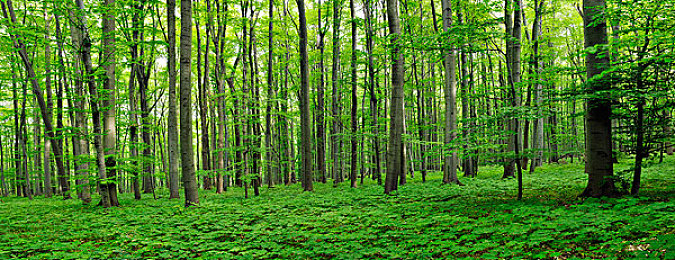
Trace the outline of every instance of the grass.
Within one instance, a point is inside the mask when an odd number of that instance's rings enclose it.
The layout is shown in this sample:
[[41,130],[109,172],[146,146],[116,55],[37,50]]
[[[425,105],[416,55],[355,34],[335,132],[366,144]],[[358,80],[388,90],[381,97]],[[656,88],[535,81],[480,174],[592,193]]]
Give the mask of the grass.
[[[582,165],[574,164],[545,166],[534,173],[525,175],[525,200],[515,201],[516,180],[500,180],[502,169],[495,167],[482,167],[477,179],[462,178],[466,187],[440,185],[440,173],[431,173],[427,183],[420,183],[418,175],[393,196],[384,196],[382,188],[370,182],[356,189],[349,188],[347,182],[337,188],[316,183],[314,193],[303,193],[298,185],[265,189],[259,197],[244,199],[241,189],[232,189],[222,196],[209,191],[200,191],[201,206],[185,210],[182,200],[167,200],[166,191],[158,192],[165,197],[155,200],[150,195],[137,202],[128,193],[120,196],[122,207],[105,209],[94,206],[82,206],[78,200],[3,198],[0,204],[0,258],[53,259],[232,259],[364,259],[368,258],[433,259],[511,259],[515,258],[538,259],[675,259],[675,157],[670,156],[663,164],[654,164],[645,169],[641,196],[615,199],[577,199],[585,184]],[[629,165],[617,165],[619,172]]]

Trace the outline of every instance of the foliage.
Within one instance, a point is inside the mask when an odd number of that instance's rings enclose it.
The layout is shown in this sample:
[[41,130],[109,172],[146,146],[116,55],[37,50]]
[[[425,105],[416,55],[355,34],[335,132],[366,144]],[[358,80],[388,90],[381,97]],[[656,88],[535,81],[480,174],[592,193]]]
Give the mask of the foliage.
[[[121,196],[122,207],[106,209],[94,206],[83,206],[74,200],[7,198],[0,205],[0,258],[51,259],[93,258],[98,259],[122,258],[127,259],[330,259],[388,258],[497,259],[527,258],[532,259],[620,259],[633,258],[672,259],[675,255],[675,199],[675,179],[672,174],[675,169],[675,159],[671,156],[662,164],[649,166],[645,170],[642,196],[616,199],[580,199],[576,198],[585,184],[582,165],[572,164],[544,166],[531,175],[525,176],[525,200],[515,201],[515,180],[497,180],[501,175],[500,168],[486,167],[478,179],[462,179],[466,186],[440,186],[441,172],[430,173],[428,182],[421,184],[417,178],[401,188],[397,196],[382,196],[380,187],[370,183],[358,189],[317,184],[315,193],[302,193],[298,187],[279,187],[263,190],[261,196],[243,200],[241,188],[231,189],[224,196],[202,191],[200,207],[184,209],[181,200],[167,200],[166,190],[158,192],[165,198],[134,201],[128,193]],[[622,164],[616,167],[624,169],[630,166]]]

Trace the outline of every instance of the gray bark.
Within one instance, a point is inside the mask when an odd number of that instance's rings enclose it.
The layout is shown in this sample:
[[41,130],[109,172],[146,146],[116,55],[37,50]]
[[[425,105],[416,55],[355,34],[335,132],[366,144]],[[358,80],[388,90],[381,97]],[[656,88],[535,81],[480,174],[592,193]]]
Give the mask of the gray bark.
[[181,123],[180,134],[181,160],[185,195],[185,207],[199,204],[198,192],[198,188],[193,160],[194,152],[192,143],[192,123],[191,76],[191,61],[192,39],[192,0],[181,0],[181,28],[180,51],[180,125]]

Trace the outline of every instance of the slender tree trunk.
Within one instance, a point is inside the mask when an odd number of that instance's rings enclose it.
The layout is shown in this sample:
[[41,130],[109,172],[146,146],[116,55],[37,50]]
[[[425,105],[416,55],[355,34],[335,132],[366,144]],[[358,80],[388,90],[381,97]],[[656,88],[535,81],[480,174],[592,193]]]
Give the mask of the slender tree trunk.
[[108,179],[106,170],[104,148],[102,138],[103,131],[101,125],[101,115],[98,102],[99,98],[99,94],[94,77],[94,71],[91,59],[91,40],[86,26],[87,22],[85,16],[85,8],[82,0],[76,0],[79,10],[76,10],[78,19],[78,23],[74,26],[78,26],[81,33],[81,47],[79,51],[79,58],[84,66],[85,71],[85,80],[88,86],[90,95],[89,103],[92,114],[94,133],[94,146],[96,150],[96,156],[98,179],[98,188],[101,195],[101,204],[104,208],[112,206],[110,195],[108,191]]
[[[2,189],[2,196],[6,198],[9,194],[8,188],[5,177],[5,173],[4,162],[5,162],[4,157],[4,147],[2,139],[2,135],[0,135],[0,189]],[[45,187],[51,189],[51,186],[47,186]]]
[[[443,151],[444,156],[443,171],[443,183],[448,184],[450,183],[461,184],[457,176],[457,172],[458,156],[455,148],[451,146],[456,138],[457,124],[457,107],[456,102],[457,96],[457,87],[456,70],[457,64],[455,47],[451,47],[451,50],[445,50],[443,63],[445,71],[444,80],[445,110],[444,150],[451,149],[450,153]],[[443,22],[443,27],[444,31],[449,32],[452,26],[452,8],[450,0],[442,0]]]
[[325,121],[325,110],[324,89],[325,85],[324,76],[325,69],[324,62],[324,50],[325,46],[324,42],[325,34],[325,30],[322,26],[322,1],[319,1],[318,18],[319,41],[318,45],[320,54],[319,63],[319,83],[317,87],[317,99],[316,113],[317,157],[317,161],[316,161],[318,173],[319,181],[326,184],[326,144]]
[[116,28],[115,21],[115,0],[105,0],[105,5],[107,12],[103,19],[103,52],[102,59],[105,70],[104,90],[107,92],[103,95],[102,105],[105,109],[103,112],[103,131],[105,131],[103,139],[103,146],[105,154],[105,162],[106,170],[108,198],[111,206],[119,206],[117,195],[116,174],[116,156],[117,152],[116,143],[117,134],[116,127],[116,110],[115,91],[116,79],[115,75],[116,65],[115,32]]
[[[64,166],[63,159],[62,148],[59,143],[54,137],[53,127],[51,119],[47,115],[47,109],[41,87],[39,86],[32,62],[29,59],[26,47],[23,42],[23,38],[17,35],[11,34],[12,40],[18,54],[21,59],[23,64],[26,69],[27,75],[32,85],[32,89],[38,103],[45,128],[47,130],[51,143],[55,158],[61,189],[64,199],[70,199],[68,176]],[[14,28],[18,25],[11,0],[8,0],[4,2],[0,2],[5,18],[10,19],[10,27]]]
[[372,176],[378,180],[378,185],[381,185],[381,174],[380,151],[379,139],[378,110],[378,101],[377,94],[375,91],[375,74],[373,48],[374,50],[373,39],[373,26],[371,6],[370,0],[366,0],[365,9],[365,13],[367,25],[366,36],[366,46],[368,54],[368,89],[370,96],[371,127],[373,136],[371,142],[374,150],[373,155],[372,162],[374,165],[370,172],[374,175]]
[[357,110],[358,106],[357,87],[357,69],[356,44],[357,30],[355,16],[355,7],[354,0],[350,0],[351,26],[351,37],[352,41],[351,56],[351,124],[351,150],[350,173],[350,181],[353,188],[357,187],[357,141],[358,123]]
[[191,60],[192,38],[192,0],[181,0],[181,28],[180,51],[180,125],[181,123],[180,134],[181,159],[184,189],[185,191],[185,206],[188,207],[194,205],[199,204],[198,189],[193,160],[192,128],[191,82]]
[[179,149],[178,144],[178,129],[176,101],[176,21],[175,12],[176,4],[176,0],[167,0],[168,35],[168,66],[169,94],[167,131],[169,171],[169,182],[170,198],[179,198],[179,169],[178,164],[179,160],[177,154]]
[[[216,99],[218,111],[218,115],[217,158],[218,171],[216,177],[216,192],[221,193],[225,191],[227,187],[227,182],[228,178],[224,176],[228,167],[228,153],[226,150],[228,146],[227,133],[227,115],[225,101],[224,75],[225,71],[223,54],[224,40],[227,19],[221,19],[221,6],[218,1],[215,1],[218,20],[218,24],[217,37],[214,37],[214,47],[216,54],[216,78],[218,95]],[[227,5],[224,10],[227,11]]]
[[311,147],[310,118],[309,100],[308,71],[307,37],[307,30],[305,10],[305,4],[304,0],[296,0],[299,16],[299,34],[300,64],[301,85],[299,101],[300,105],[301,129],[301,146],[302,150],[301,154],[302,158],[302,184],[305,191],[313,191],[312,177],[312,167],[313,167]]
[[[51,120],[53,117],[52,85],[51,76],[51,45],[49,40],[50,38],[50,29],[51,16],[45,19],[45,90],[47,98],[47,114]],[[44,154],[43,158],[44,172],[44,193],[46,198],[52,197],[51,181],[52,177],[51,168],[51,145],[47,138],[48,134],[45,128],[44,137]]]
[[[507,50],[507,67],[509,88],[518,90],[521,80],[521,68],[520,64],[521,46],[521,24],[522,18],[521,14],[522,5],[521,0],[506,0],[505,12],[506,16]],[[510,135],[507,145],[507,150],[508,154],[504,166],[504,173],[502,178],[514,177],[515,173],[515,166],[517,158],[510,154],[516,151],[516,146],[521,146],[522,132],[516,131],[517,115],[511,115],[511,118],[508,122],[508,129],[515,133]],[[512,99],[511,104],[514,108],[520,106],[520,97],[517,92],[509,91],[509,99]]]
[[333,15],[332,62],[332,71],[331,75],[333,99],[332,108],[332,129],[331,138],[332,148],[331,148],[333,164],[332,169],[332,175],[335,187],[341,180],[342,175],[339,157],[341,148],[339,137],[341,120],[340,119],[340,102],[341,98],[339,81],[340,51],[340,30],[342,2],[341,0],[333,0]]
[[532,30],[533,53],[534,59],[533,64],[535,68],[535,82],[534,100],[538,118],[535,119],[533,133],[532,146],[534,153],[530,167],[530,173],[534,172],[536,167],[542,166],[543,152],[544,119],[542,115],[543,111],[542,107],[543,103],[542,94],[542,82],[541,75],[542,71],[539,51],[541,34],[543,1],[535,1],[535,19]]
[[400,44],[402,40],[400,38],[401,33],[399,16],[398,11],[398,4],[396,0],[386,0],[389,31],[392,46],[391,53],[392,65],[391,69],[392,83],[390,108],[391,112],[390,129],[389,139],[387,153],[387,172],[385,182],[385,194],[389,194],[398,189],[398,181],[405,173],[405,166],[404,147],[402,137],[404,130],[404,91],[403,87],[404,83],[404,60]]

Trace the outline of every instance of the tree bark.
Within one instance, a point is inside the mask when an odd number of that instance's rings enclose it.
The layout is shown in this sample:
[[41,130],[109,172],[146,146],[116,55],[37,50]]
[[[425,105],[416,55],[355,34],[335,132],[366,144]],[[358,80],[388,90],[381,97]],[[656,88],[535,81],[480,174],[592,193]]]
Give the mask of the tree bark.
[[301,84],[299,101],[300,105],[301,129],[301,135],[302,177],[303,179],[302,184],[305,191],[313,191],[313,176],[312,176],[313,158],[311,150],[310,113],[309,105],[308,66],[307,41],[307,28],[305,10],[305,4],[304,0],[296,0],[299,16],[299,34],[300,64]]
[[[456,51],[454,46],[449,46],[449,50],[445,50],[443,63],[445,71],[444,82],[445,108],[445,114],[444,147],[442,150],[444,155],[443,172],[443,183],[448,184],[450,183],[461,184],[457,176],[458,157],[454,143],[457,136],[457,106],[456,102],[457,96],[457,89],[456,68],[457,66]],[[444,31],[449,32],[452,26],[452,8],[450,0],[442,0],[443,24]],[[452,151],[447,151],[449,149]]]
[[181,28],[180,51],[180,122],[181,126],[180,131],[181,160],[185,195],[185,207],[199,204],[198,189],[193,160],[192,127],[191,76],[191,61],[192,39],[192,0],[181,0]]
[[586,114],[585,118],[586,130],[586,147],[585,151],[586,159],[585,171],[589,175],[587,187],[580,196],[594,197],[613,196],[617,195],[613,179],[611,114],[612,116],[611,99],[603,92],[611,89],[611,84],[603,73],[609,64],[609,56],[604,46],[607,42],[607,33],[604,13],[605,5],[605,0],[583,0],[585,47],[588,51],[586,58],[586,70],[588,90],[594,95],[586,100]]
[[381,185],[381,169],[380,156],[379,133],[379,128],[378,119],[379,115],[378,108],[378,101],[377,94],[375,91],[375,78],[374,57],[373,53],[374,49],[373,40],[373,28],[371,5],[370,0],[366,0],[365,9],[365,13],[367,25],[366,36],[366,46],[368,54],[368,89],[370,96],[371,127],[373,136],[371,141],[374,151],[372,161],[375,164],[371,170],[372,177],[378,180],[378,185]]
[[388,21],[389,35],[392,44],[391,55],[392,62],[391,73],[392,87],[391,92],[390,113],[391,115],[389,139],[387,153],[387,172],[385,180],[385,194],[389,194],[398,189],[398,181],[405,173],[405,166],[404,149],[402,137],[404,129],[404,91],[403,87],[404,83],[404,61],[401,49],[401,41],[400,37],[401,33],[399,16],[398,11],[398,4],[396,0],[386,0]]
[[[45,127],[48,133],[54,154],[61,189],[64,199],[70,199],[69,186],[68,176],[65,170],[63,160],[62,148],[59,143],[54,137],[53,127],[51,119],[47,115],[47,109],[42,90],[37,81],[37,79],[32,62],[29,59],[25,44],[20,36],[12,34],[11,35],[12,40],[18,54],[21,59],[23,64],[26,69],[27,75],[32,85],[32,90],[37,100],[37,101]],[[10,27],[16,27],[18,24],[14,11],[11,0],[8,0],[4,2],[0,2],[5,18],[10,19]]]
[[340,118],[340,102],[341,98],[339,78],[340,54],[340,30],[341,7],[342,0],[333,0],[333,16],[332,61],[332,70],[331,75],[333,100],[332,107],[332,127],[331,140],[332,146],[331,150],[333,163],[332,168],[333,185],[336,187],[342,180],[341,164],[339,159],[340,155],[341,146],[339,134],[341,121]]
[[355,16],[355,7],[354,0],[350,0],[351,26],[351,102],[351,146],[350,177],[351,188],[357,187],[357,144],[358,121],[357,112],[358,105],[357,88],[357,69],[356,44],[357,30]]
[[169,172],[169,182],[170,198],[179,198],[179,169],[178,164],[179,160],[177,154],[179,149],[178,144],[178,129],[176,101],[176,19],[175,14],[176,4],[176,0],[167,0],[168,37],[168,70],[169,90],[167,131]]
[[102,56],[103,66],[105,68],[104,85],[105,94],[103,96],[102,105],[105,109],[103,112],[103,147],[105,156],[106,176],[108,178],[107,185],[108,197],[111,206],[119,206],[117,195],[116,174],[116,153],[117,155],[116,142],[117,135],[116,128],[116,109],[115,92],[116,78],[115,74],[116,66],[115,29],[116,31],[115,16],[115,0],[105,0],[104,3],[107,10],[106,14],[103,18],[103,52]]
[[532,30],[533,53],[534,59],[533,64],[536,77],[534,96],[535,105],[538,117],[535,119],[533,132],[532,145],[534,153],[530,167],[530,173],[534,173],[536,167],[542,166],[543,152],[544,119],[542,115],[543,111],[542,107],[543,103],[542,96],[542,84],[541,75],[542,71],[539,51],[541,34],[542,18],[543,7],[544,1],[535,1],[535,18]]

